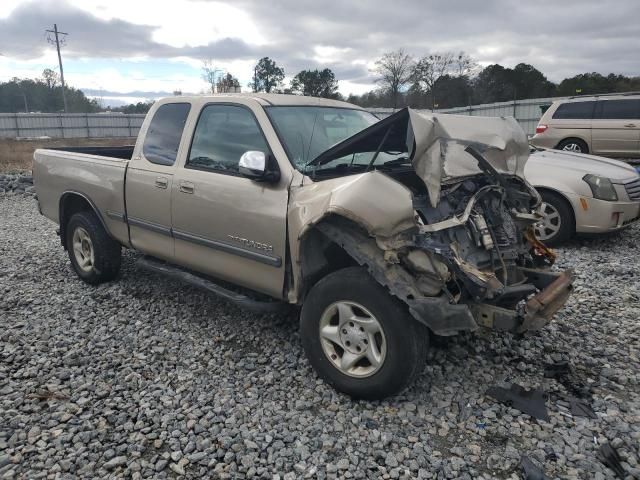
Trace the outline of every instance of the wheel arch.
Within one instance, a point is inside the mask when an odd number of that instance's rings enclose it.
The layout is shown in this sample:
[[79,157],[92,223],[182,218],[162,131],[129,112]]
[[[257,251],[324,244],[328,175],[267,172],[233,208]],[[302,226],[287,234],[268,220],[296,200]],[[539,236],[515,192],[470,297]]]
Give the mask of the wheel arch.
[[582,152],[585,154],[589,154],[591,151],[589,143],[590,143],[588,139],[577,135],[573,135],[560,139],[562,140],[558,141],[554,147],[554,149],[558,149],[559,145],[566,141],[575,140],[579,141],[579,142],[584,144],[586,148],[586,152]]
[[346,267],[359,265],[355,259],[337,242],[322,232],[322,226],[327,225],[334,225],[341,222],[346,222],[355,229],[361,231],[362,235],[367,235],[365,227],[339,214],[329,214],[305,231],[299,242],[300,274],[301,283],[299,289],[301,302],[305,298],[310,289],[323,277],[333,272]]
[[62,246],[67,250],[66,229],[70,218],[76,213],[84,211],[89,211],[94,213],[102,226],[110,237],[113,238],[99,210],[89,197],[83,193],[75,191],[66,191],[60,196],[59,207],[59,233]]
[[551,193],[557,196],[562,199],[569,208],[569,210],[572,216],[572,224],[574,234],[576,229],[576,214],[575,209],[572,203],[568,197],[562,191],[546,186],[536,186],[534,187],[542,197],[543,192]]

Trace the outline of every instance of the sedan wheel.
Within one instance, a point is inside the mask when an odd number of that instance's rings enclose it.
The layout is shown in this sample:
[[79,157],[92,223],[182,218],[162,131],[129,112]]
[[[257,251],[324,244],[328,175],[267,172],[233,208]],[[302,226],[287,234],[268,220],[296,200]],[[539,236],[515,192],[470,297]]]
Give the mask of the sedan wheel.
[[557,193],[545,190],[540,191],[542,201],[539,211],[543,217],[534,225],[534,231],[537,238],[547,245],[552,246],[558,245],[570,239],[575,234],[575,217],[570,203]]
[[562,228],[562,219],[558,210],[558,209],[551,204],[544,202],[542,202],[540,209],[543,217],[539,222],[535,224],[534,228],[536,236],[540,241],[547,241],[555,237]]

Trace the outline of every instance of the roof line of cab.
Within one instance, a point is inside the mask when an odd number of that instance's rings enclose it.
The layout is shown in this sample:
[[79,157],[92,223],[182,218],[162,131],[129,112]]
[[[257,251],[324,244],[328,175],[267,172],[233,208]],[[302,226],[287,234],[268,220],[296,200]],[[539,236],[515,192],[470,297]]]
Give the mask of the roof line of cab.
[[254,100],[263,106],[320,106],[346,108],[363,110],[363,108],[343,101],[331,99],[288,94],[260,93],[255,93],[225,93],[201,95],[178,96],[159,99],[162,103],[170,102],[189,101],[201,101],[204,99],[218,99],[222,98],[231,100],[233,99]]

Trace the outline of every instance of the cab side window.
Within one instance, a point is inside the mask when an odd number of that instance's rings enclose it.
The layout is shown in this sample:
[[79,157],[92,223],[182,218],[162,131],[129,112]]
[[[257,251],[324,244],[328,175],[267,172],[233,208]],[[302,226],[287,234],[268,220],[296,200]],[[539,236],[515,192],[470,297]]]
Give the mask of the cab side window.
[[188,158],[185,167],[233,174],[238,173],[238,164],[241,156],[246,152],[252,150],[268,153],[269,149],[266,141],[252,112],[248,109],[240,106],[230,105],[218,105],[212,104],[204,107],[197,122]]
[[190,110],[190,103],[171,103],[160,106],[153,116],[144,141],[143,148],[143,153],[146,159],[151,162],[156,164],[170,166],[174,164],[176,159],[186,120]]

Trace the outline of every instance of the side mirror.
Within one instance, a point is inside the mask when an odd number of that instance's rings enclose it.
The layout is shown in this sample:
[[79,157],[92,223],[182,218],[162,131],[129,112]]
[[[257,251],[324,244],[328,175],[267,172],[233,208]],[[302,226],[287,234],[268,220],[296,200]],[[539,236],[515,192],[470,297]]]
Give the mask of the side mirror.
[[239,173],[246,177],[256,181],[262,181],[275,182],[279,180],[280,176],[279,170],[271,156],[261,151],[246,151],[241,157],[239,161]]

